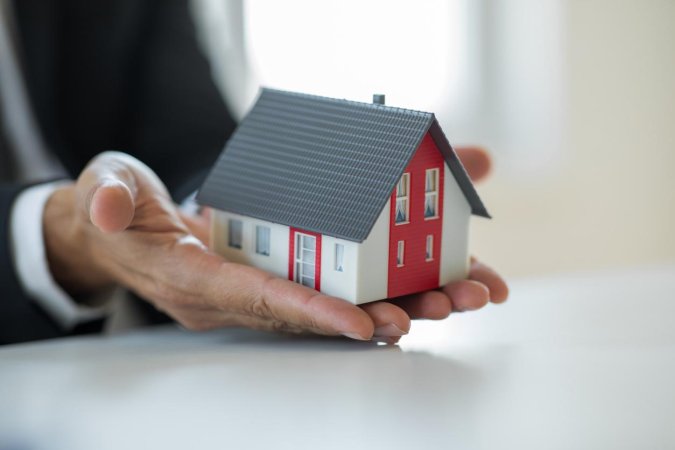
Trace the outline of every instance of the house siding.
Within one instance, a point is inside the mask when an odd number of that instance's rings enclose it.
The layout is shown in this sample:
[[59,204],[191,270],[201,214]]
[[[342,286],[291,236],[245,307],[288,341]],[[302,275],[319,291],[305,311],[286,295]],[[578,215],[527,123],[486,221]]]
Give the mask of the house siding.
[[[358,304],[387,298],[387,268],[389,233],[389,204],[387,203],[368,238],[362,243],[321,235],[320,276],[320,290],[325,294],[344,299],[352,303]],[[211,249],[231,261],[254,266],[283,278],[288,278],[292,276],[289,270],[289,262],[292,257],[291,249],[292,243],[290,227],[222,211],[214,211],[211,230]],[[255,254],[255,228],[258,225],[270,227],[270,256]],[[242,220],[242,249],[228,247],[228,219]],[[344,245],[344,266],[342,272],[335,271],[335,244]]]
[[[322,292],[326,294],[344,299],[352,303],[357,303],[357,274],[361,266],[358,262],[358,257],[361,244],[354,242],[323,235],[322,240],[323,246],[321,260],[322,273],[321,288]],[[335,271],[335,248],[336,244],[340,244],[344,246],[343,272]]]
[[469,225],[471,213],[471,208],[462,191],[446,165],[444,169],[445,174],[443,186],[444,195],[443,202],[443,217],[442,232],[444,240],[441,248],[440,285],[444,285],[450,282],[465,278],[468,274],[469,264],[468,243],[469,239]]
[[[288,278],[289,243],[289,227],[283,225],[226,212],[214,210],[211,231],[211,248],[216,252],[230,261],[254,266],[280,277]],[[256,225],[270,227],[270,252],[269,256],[257,254],[255,250]],[[228,246],[228,223],[229,219],[242,220],[242,249],[237,249]]]
[[[395,252],[390,256],[391,242],[398,239],[390,237],[390,226],[392,218],[392,202],[388,200],[367,239],[360,243],[322,235],[320,263],[321,271],[321,291],[325,294],[341,298],[355,304],[365,303],[390,297],[389,284],[392,257],[395,265]],[[211,233],[211,248],[229,260],[234,262],[251,265],[283,278],[289,278],[291,227],[227,212],[214,210]],[[443,219],[434,221],[441,223],[442,230],[434,240],[434,255],[439,255],[440,265],[434,287],[418,287],[412,292],[434,288],[452,281],[464,278],[468,275],[468,233],[471,210],[469,204],[447,166],[443,163],[442,176],[439,180],[442,195],[439,199],[439,213]],[[270,227],[270,256],[255,254],[255,229],[257,225]],[[236,249],[228,246],[228,219],[242,220],[242,249]],[[342,244],[344,248],[344,272],[335,271],[335,244]],[[421,234],[419,252],[423,252],[425,235]],[[413,201],[411,208],[423,207]],[[412,249],[406,248],[407,253]]]
[[358,245],[358,273],[356,281],[357,296],[353,302],[358,304],[387,298],[388,280],[389,240],[390,206],[387,202],[371,231],[367,239]]
[[[410,174],[409,193],[409,222],[404,224],[395,224],[396,188],[392,191],[391,198],[389,254],[388,263],[388,297],[395,297],[437,288],[440,284],[440,258],[443,241],[442,224],[444,217],[444,191],[446,175],[444,159],[430,135],[427,133],[404,172]],[[427,169],[439,169],[437,218],[429,219],[424,218],[425,188],[425,178]],[[397,266],[397,249],[399,240],[404,242],[404,262],[402,266]],[[433,236],[433,257],[429,262],[426,258],[426,240],[429,235]]]

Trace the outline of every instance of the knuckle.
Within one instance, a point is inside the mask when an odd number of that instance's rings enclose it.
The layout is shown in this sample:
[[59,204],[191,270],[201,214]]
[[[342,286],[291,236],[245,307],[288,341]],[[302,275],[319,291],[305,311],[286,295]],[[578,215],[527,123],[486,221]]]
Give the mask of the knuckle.
[[261,282],[260,289],[256,289],[248,293],[248,295],[241,295],[244,293],[240,292],[237,294],[243,296],[237,301],[232,301],[231,303],[240,305],[239,309],[244,314],[251,317],[262,319],[276,319],[275,312],[268,301],[269,286],[273,283],[274,277],[270,276]]
[[249,301],[244,304],[244,308],[246,313],[254,317],[267,319],[272,317],[272,312],[270,307],[264,295],[260,295],[250,299]]
[[[316,319],[316,317],[311,314],[306,313],[308,314],[304,314],[304,318],[305,326],[313,330],[317,330],[322,328],[320,323]],[[317,292],[317,293],[313,295],[306,301],[306,305],[309,305],[313,303],[320,302],[323,294]]]

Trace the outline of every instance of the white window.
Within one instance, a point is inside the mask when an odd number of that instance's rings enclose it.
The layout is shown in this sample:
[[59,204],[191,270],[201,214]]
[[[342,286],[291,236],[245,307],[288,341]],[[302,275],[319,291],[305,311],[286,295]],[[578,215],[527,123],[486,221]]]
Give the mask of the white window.
[[433,235],[427,235],[426,240],[426,261],[432,261],[433,259],[433,248],[434,240]]
[[425,198],[424,215],[425,219],[432,219],[438,217],[438,201],[439,169],[427,169],[425,176]]
[[295,268],[294,281],[311,288],[315,288],[316,264],[316,237],[300,233],[296,233],[295,246]]
[[256,228],[256,253],[261,255],[270,256],[270,229],[269,227],[257,225]]
[[344,264],[343,266],[344,260],[344,245],[342,244],[336,243],[335,246],[335,271],[342,272],[344,271]]
[[398,183],[396,189],[396,201],[395,224],[403,224],[409,222],[409,199],[410,177],[410,173],[404,173]]
[[405,242],[403,241],[398,241],[397,248],[397,267],[402,267],[404,266],[404,262]]
[[228,221],[228,243],[229,247],[233,248],[242,249],[242,220],[230,219]]

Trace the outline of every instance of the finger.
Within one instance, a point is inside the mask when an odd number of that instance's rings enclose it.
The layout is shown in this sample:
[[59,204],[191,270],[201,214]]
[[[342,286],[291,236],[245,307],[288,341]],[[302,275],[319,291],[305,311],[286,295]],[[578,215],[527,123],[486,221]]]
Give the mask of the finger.
[[407,313],[411,319],[423,319],[440,320],[448,317],[452,310],[452,304],[447,295],[439,291],[429,291],[409,296],[395,300],[394,303],[401,307]]
[[193,254],[177,257],[181,262],[181,268],[169,276],[179,278],[167,282],[173,285],[182,286],[183,294],[202,303],[196,306],[217,308],[224,312],[247,316],[257,319],[262,319],[268,323],[267,329],[301,329],[327,335],[343,335],[354,339],[368,340],[372,337],[374,330],[373,321],[364,311],[342,299],[325,295],[294,282],[275,277],[259,269],[226,261],[214,254],[203,251],[197,246],[188,246],[184,250]]
[[371,338],[374,330],[373,321],[359,308],[342,299],[323,294],[290,281],[272,277],[262,285],[263,287],[254,298],[263,299],[272,316],[300,327],[323,334],[333,335],[340,334],[359,340],[367,340]]
[[208,244],[210,240],[210,234],[209,229],[210,221],[205,217],[200,215],[198,216],[193,215],[184,213],[179,211],[179,215],[181,219],[187,226],[191,233],[199,239],[202,243]]
[[463,280],[451,283],[442,288],[442,291],[451,299],[453,310],[460,311],[467,311],[479,309],[486,305],[489,300],[489,290],[485,285],[479,282],[471,280]]
[[502,303],[507,300],[509,293],[509,288],[505,281],[498,273],[488,266],[473,258],[472,259],[469,276],[469,279],[480,282],[488,288],[489,292],[490,301],[494,303]]
[[129,226],[133,219],[135,210],[134,199],[128,186],[118,180],[103,180],[92,192],[90,204],[88,209],[89,213],[90,221],[102,231],[108,233],[113,233],[123,231]]
[[491,170],[492,163],[490,155],[485,149],[478,147],[459,147],[455,149],[458,156],[471,179],[475,182],[480,181],[487,177]]
[[402,336],[396,336],[392,337],[375,337],[372,339],[374,342],[378,342],[383,343],[389,345],[394,345],[399,342]]
[[137,191],[136,180],[131,169],[121,160],[109,152],[102,154],[96,158],[87,166],[78,179],[76,187],[81,208],[91,222],[102,231],[108,233],[118,232],[127,228],[133,219],[135,207],[135,199]]
[[411,325],[410,318],[406,312],[398,306],[386,301],[381,301],[360,305],[361,309],[367,313],[373,321],[375,329],[373,335],[379,337],[399,337],[408,333]]

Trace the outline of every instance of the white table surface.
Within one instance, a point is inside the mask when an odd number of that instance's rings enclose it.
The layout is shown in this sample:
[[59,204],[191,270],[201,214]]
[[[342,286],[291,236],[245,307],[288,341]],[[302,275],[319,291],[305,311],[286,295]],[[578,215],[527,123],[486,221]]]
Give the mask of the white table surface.
[[514,282],[510,302],[475,313],[458,314],[442,322],[419,322],[397,348],[337,339],[277,336],[238,329],[196,335],[169,326],[110,337],[86,337],[0,348],[0,449],[253,448],[406,449],[658,449],[675,448],[675,265],[620,271],[559,276]]

